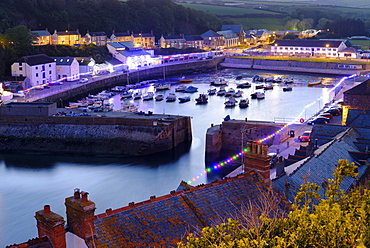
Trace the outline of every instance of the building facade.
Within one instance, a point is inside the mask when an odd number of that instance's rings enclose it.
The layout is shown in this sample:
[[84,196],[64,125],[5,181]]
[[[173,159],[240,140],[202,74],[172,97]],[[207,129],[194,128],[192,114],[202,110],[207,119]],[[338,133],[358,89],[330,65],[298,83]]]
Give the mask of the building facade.
[[52,36],[52,44],[55,45],[68,45],[70,46],[77,45],[77,46],[85,42],[81,42],[81,35],[79,32],[79,30],[73,31],[65,30],[67,31],[57,31],[55,30]]
[[54,59],[56,63],[56,75],[57,79],[61,79],[67,81],[72,81],[79,80],[80,78],[79,64],[76,58],[72,57],[54,57]]
[[89,44],[94,44],[98,46],[105,46],[107,43],[107,34],[104,32],[90,32],[88,31],[85,36],[86,38],[86,43]]

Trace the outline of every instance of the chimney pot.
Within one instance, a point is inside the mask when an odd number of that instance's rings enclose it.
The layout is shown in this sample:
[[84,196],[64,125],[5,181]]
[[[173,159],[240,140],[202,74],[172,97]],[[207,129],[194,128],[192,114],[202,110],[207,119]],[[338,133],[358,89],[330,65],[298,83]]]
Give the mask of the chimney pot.
[[74,191],[74,199],[77,199],[75,200],[80,199],[80,189],[79,188],[75,188]]
[[150,196],[151,201],[152,200],[156,198],[156,196],[154,195],[152,196]]
[[44,213],[50,213],[50,205],[44,205]]
[[88,194],[90,193],[86,192],[82,192],[81,191],[82,199],[81,198],[82,202],[87,202],[88,200]]

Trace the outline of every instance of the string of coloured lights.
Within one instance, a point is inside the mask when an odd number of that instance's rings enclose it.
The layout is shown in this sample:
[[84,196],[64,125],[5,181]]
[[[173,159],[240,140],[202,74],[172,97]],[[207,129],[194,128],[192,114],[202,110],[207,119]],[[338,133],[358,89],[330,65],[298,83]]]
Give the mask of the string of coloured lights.
[[[209,167],[204,170],[196,176],[192,178],[193,179],[187,181],[188,184],[191,184],[197,181],[197,179],[201,178],[201,177],[216,171],[232,162],[241,157],[244,156],[245,153],[249,152],[248,149],[243,147],[241,151],[234,155],[228,158]],[[270,134],[256,141],[256,142],[260,144],[273,138],[277,135],[285,131],[288,127],[294,123],[297,123],[302,117],[307,109],[314,105],[318,102],[322,100],[323,96],[321,96],[311,103],[305,105],[302,111],[290,122],[286,124],[282,127],[273,133]],[[328,91],[328,94],[332,92],[342,84],[345,80],[349,79],[354,78],[357,76],[366,76],[364,75],[358,75],[354,74],[350,76],[344,77]]]

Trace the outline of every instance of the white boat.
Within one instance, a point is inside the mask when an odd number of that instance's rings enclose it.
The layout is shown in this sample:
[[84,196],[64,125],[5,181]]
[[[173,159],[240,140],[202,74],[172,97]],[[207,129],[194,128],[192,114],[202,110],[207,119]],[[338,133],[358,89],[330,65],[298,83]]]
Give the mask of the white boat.
[[234,107],[236,105],[237,101],[234,97],[229,97],[227,101],[223,104],[225,104],[225,107]]
[[225,86],[229,84],[223,79],[221,79],[217,81],[212,81],[210,84],[210,85],[215,86]]
[[204,104],[208,103],[208,98],[206,94],[200,94],[198,98],[195,99],[198,105],[199,104]]
[[156,91],[167,90],[171,89],[170,88],[170,84],[168,83],[160,83],[162,84],[158,84],[154,87]]
[[154,96],[154,93],[152,92],[146,92],[148,93],[141,98],[145,101],[152,100],[153,100]]
[[183,85],[178,85],[177,87],[176,85],[175,92],[182,92],[186,90],[187,86]]
[[220,88],[219,92],[218,90],[216,94],[219,96],[225,95],[226,93],[226,92],[225,88],[221,87],[223,88]]
[[158,101],[162,101],[164,99],[164,95],[163,94],[159,94],[155,96],[155,100]]
[[230,88],[226,91],[225,96],[228,97],[234,95],[235,91],[235,89],[231,88]]
[[245,108],[249,106],[249,99],[247,98],[245,99],[241,99],[239,103],[239,107],[241,108]]
[[168,102],[171,102],[176,101],[177,97],[175,93],[168,93],[170,94],[166,97],[166,101]]
[[264,99],[265,97],[265,93],[261,92],[257,92],[256,98],[259,99]]
[[133,94],[133,98],[134,100],[139,99],[141,99],[142,95],[142,92],[140,91],[138,91]]
[[132,91],[124,91],[120,93],[121,99],[130,98],[132,97]]
[[231,96],[236,97],[242,97],[242,96],[244,92],[240,90],[237,91]]
[[244,82],[246,83],[241,83],[237,84],[237,88],[250,88],[252,86],[250,82]]
[[274,80],[274,76],[269,76],[265,78],[264,81],[267,82],[272,82]]

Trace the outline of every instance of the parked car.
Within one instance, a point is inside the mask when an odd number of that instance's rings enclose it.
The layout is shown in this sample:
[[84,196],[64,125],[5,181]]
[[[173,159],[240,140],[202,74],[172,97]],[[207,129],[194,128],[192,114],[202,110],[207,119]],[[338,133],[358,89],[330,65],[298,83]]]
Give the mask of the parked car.
[[331,119],[333,118],[333,115],[330,113],[323,113],[318,116],[323,117],[325,117]]
[[329,113],[333,115],[333,116],[337,116],[341,114],[341,111],[337,108],[331,108],[327,110],[323,113]]
[[88,78],[81,78],[80,81],[80,83],[84,83],[88,82]]
[[330,119],[325,117],[317,117],[313,119],[308,121],[307,124],[311,125],[318,124],[326,124],[330,122]]
[[306,131],[300,136],[298,136],[299,141],[302,142],[309,142],[310,140],[311,131]]

